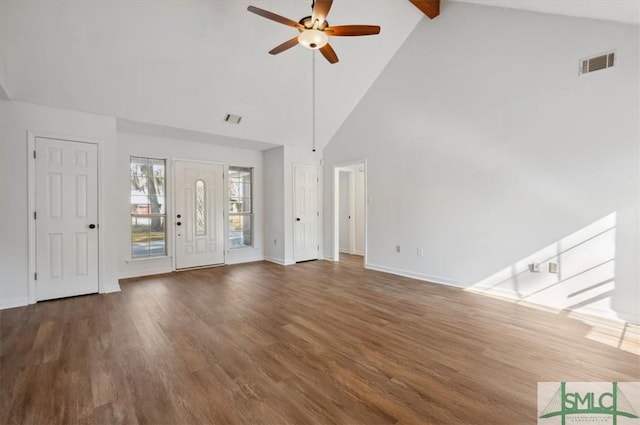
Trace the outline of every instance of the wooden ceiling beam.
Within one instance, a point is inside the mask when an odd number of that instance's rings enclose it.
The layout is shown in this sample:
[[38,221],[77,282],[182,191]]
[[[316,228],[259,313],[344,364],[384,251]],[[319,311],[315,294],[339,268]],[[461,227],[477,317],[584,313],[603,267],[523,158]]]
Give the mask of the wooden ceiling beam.
[[412,4],[422,11],[425,15],[432,19],[438,16],[440,12],[440,0],[410,0]]

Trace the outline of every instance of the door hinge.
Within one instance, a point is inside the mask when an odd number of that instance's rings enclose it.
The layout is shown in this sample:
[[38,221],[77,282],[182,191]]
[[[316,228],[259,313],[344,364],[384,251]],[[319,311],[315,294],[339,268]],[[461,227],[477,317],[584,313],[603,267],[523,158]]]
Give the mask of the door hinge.
[[33,215],[34,220],[37,219],[37,214],[34,210]]
[[36,152],[34,149],[33,154],[33,158],[36,159]]
[[319,252],[319,245],[317,245],[317,249]]
[[37,273],[38,272],[34,273],[34,280],[37,280]]
[[317,212],[317,216],[319,217],[319,212]]

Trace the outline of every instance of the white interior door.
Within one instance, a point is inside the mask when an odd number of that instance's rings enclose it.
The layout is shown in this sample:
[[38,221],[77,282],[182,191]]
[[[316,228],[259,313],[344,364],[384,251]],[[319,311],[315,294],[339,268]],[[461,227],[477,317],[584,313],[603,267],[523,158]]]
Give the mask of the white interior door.
[[98,292],[98,221],[97,145],[93,144],[43,138],[35,138],[36,157],[35,162],[35,188],[36,300],[44,300]]
[[294,165],[294,260],[297,262],[318,259],[318,242],[317,233],[319,214],[317,206],[318,184],[318,174],[317,167],[310,166]]
[[224,225],[224,186],[223,182],[224,170],[223,165],[181,161],[175,161],[175,184],[175,235],[176,269],[180,269],[221,264],[225,262]]

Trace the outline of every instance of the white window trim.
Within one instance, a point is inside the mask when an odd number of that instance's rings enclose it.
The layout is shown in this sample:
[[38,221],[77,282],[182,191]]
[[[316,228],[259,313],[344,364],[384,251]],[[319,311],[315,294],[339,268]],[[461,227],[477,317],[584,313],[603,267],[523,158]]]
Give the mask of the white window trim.
[[[255,176],[255,167],[251,166],[241,166],[229,165],[227,174],[226,201],[226,224],[228,228],[227,233],[227,243],[229,247],[229,251],[238,251],[255,248],[255,224],[254,201],[254,194],[255,184],[254,180]],[[251,173],[251,213],[233,213],[229,212],[229,205],[230,205],[228,185],[230,181],[230,174],[233,169],[249,169]],[[230,241],[231,230],[229,227],[229,222],[232,216],[247,216],[251,217],[251,244],[237,247],[232,247]]]
[[131,223],[132,212],[129,213],[129,254],[126,260],[126,263],[134,263],[163,260],[172,259],[170,252],[170,225],[169,220],[170,214],[169,205],[171,205],[168,201],[171,195],[170,193],[169,176],[169,159],[165,158],[155,157],[143,154],[139,154],[129,153],[129,177],[128,181],[129,187],[129,208],[131,204],[130,198],[131,176],[131,157],[159,160],[164,161],[165,165],[164,181],[165,187],[165,242],[165,252],[163,255],[159,255],[143,257],[133,257],[133,252],[132,239],[133,235]]

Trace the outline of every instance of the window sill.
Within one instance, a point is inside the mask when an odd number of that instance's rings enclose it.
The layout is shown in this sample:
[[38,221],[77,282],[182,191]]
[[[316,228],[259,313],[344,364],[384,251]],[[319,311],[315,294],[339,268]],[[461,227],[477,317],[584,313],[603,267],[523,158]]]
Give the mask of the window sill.
[[172,256],[159,256],[155,257],[134,258],[132,258],[127,259],[126,264],[132,263],[149,262],[153,262],[171,260]]

